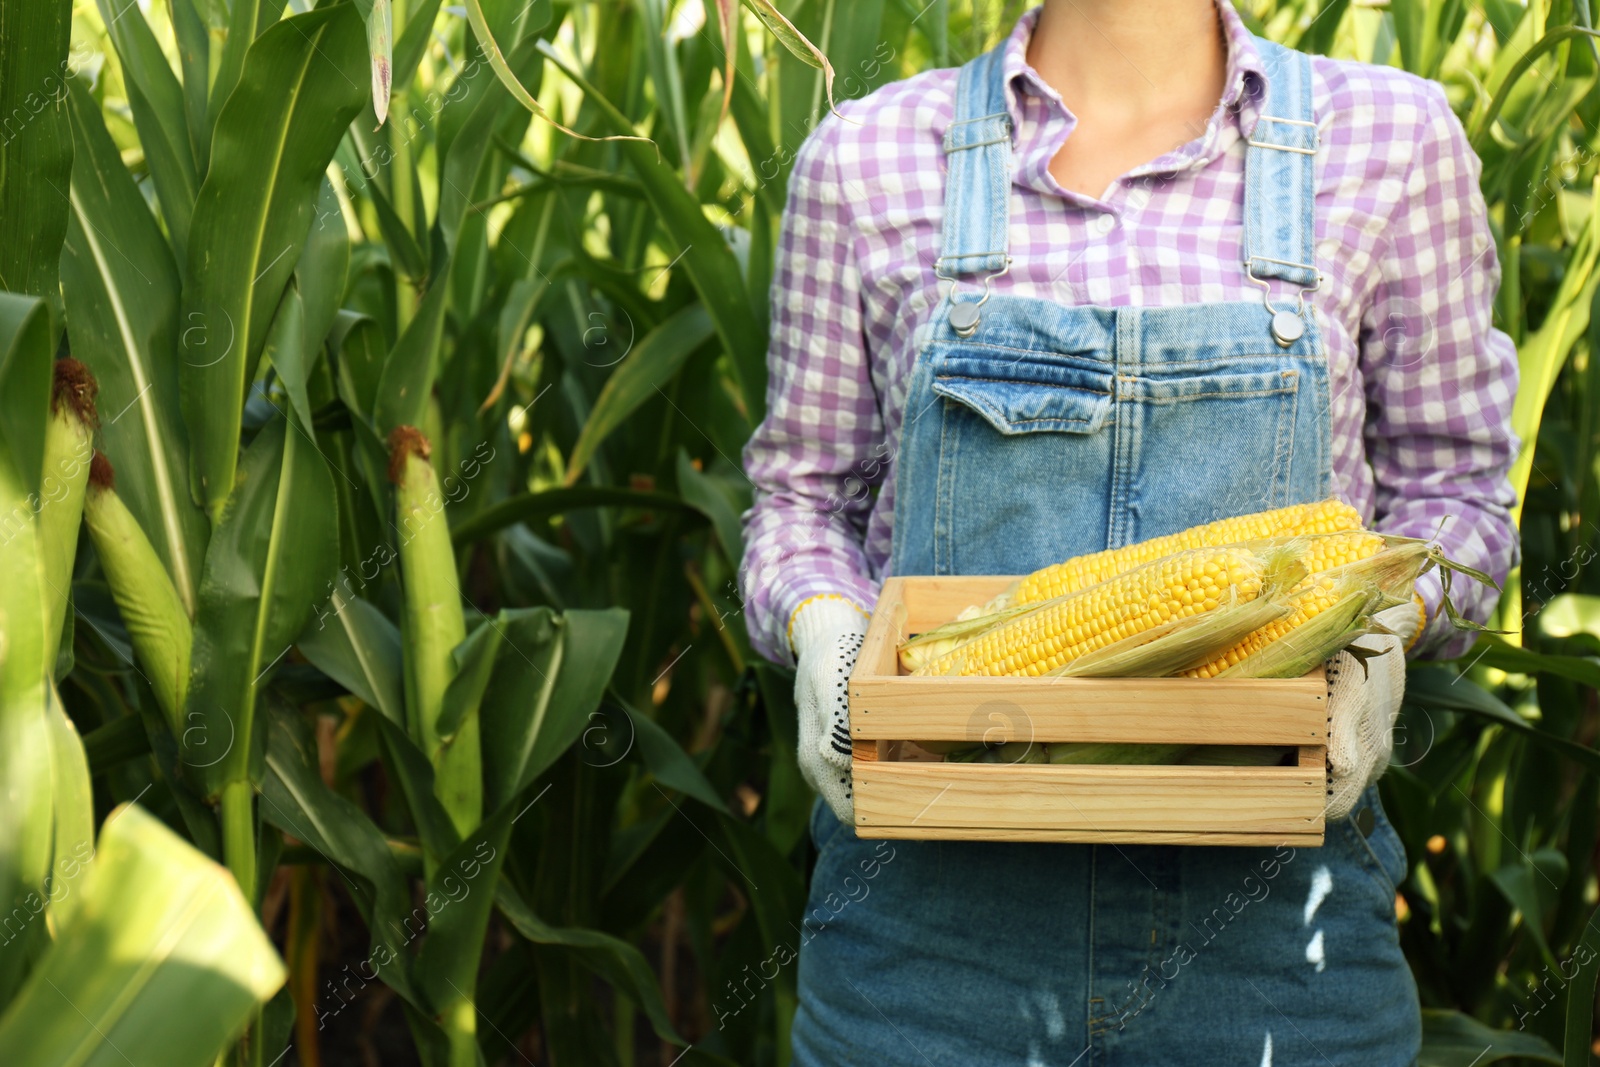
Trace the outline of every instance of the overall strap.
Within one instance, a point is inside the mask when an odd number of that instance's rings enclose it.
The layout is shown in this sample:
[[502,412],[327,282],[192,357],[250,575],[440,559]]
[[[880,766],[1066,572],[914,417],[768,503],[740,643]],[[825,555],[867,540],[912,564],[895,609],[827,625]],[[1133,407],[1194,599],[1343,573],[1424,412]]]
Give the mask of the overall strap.
[[1008,222],[1010,194],[1011,119],[1007,110],[1002,66],[1004,43],[966,63],[960,70],[953,121],[945,131],[942,145],[948,162],[941,254],[934,267],[937,274],[946,277],[978,273],[993,274],[1004,270],[1008,260]]
[[1276,278],[1306,289],[1315,289],[1320,279],[1315,266],[1315,155],[1320,144],[1312,104],[1312,79],[1310,56],[1260,38],[1255,38],[1267,75],[1266,94],[1246,151],[1243,262],[1247,274],[1266,288],[1265,279]]

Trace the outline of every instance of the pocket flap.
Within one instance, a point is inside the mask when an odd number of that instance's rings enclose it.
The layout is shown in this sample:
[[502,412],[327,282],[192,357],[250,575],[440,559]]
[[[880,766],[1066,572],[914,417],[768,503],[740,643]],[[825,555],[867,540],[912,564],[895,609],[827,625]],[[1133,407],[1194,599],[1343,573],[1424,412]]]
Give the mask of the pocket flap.
[[935,374],[932,386],[934,393],[959,402],[980,415],[1000,433],[1008,435],[1043,432],[1095,433],[1104,425],[1110,406],[1110,378],[1106,376],[1103,388],[1096,388],[1098,375],[1082,375],[1083,380],[1070,383],[1030,381],[1024,379],[966,376],[948,371]]

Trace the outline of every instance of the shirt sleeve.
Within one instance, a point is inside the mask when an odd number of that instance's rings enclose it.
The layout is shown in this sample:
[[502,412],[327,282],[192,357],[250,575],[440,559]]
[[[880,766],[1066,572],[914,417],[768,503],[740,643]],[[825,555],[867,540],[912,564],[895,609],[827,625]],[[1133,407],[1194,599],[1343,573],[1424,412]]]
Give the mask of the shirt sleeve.
[[[1370,311],[1363,321],[1361,361],[1368,407],[1364,443],[1375,481],[1375,530],[1436,540],[1447,556],[1503,581],[1520,554],[1510,511],[1516,500],[1508,476],[1519,446],[1509,424],[1518,375],[1517,353],[1510,337],[1492,325],[1493,304],[1501,273],[1479,182],[1481,166],[1439,85],[1428,81],[1423,122],[1414,156],[1386,231],[1388,236]],[[1443,580],[1437,568],[1422,576],[1416,587],[1426,603],[1427,625],[1413,652],[1427,659],[1459,656],[1473,643],[1473,634],[1455,630],[1442,612]],[[1464,617],[1483,623],[1499,599],[1494,589],[1457,574],[1450,587],[1451,602]]]
[[863,549],[864,531],[887,455],[883,422],[871,376],[849,190],[844,187],[839,165],[847,123],[831,113],[799,148],[790,180],[771,292],[771,330],[768,357],[767,414],[746,445],[743,462],[754,487],[752,507],[744,514],[745,550],[740,577],[747,625],[756,650],[776,663],[794,662],[788,631],[795,609],[814,596],[837,595],[870,612],[879,586]]

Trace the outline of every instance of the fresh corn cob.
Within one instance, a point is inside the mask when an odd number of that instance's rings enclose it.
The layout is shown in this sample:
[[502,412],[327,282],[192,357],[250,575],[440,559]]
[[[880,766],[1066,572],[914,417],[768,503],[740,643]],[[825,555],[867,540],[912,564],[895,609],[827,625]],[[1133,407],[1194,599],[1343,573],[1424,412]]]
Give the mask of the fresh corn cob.
[[916,673],[931,675],[1042,675],[1059,669],[1078,657],[1140,635],[1172,621],[1255,599],[1270,582],[1281,581],[1276,562],[1245,547],[1199,548],[1166,556],[1073,594],[1055,598],[984,633],[925,665]]
[[175,738],[183,735],[182,717],[189,675],[193,626],[159,557],[137,521],[115,492],[113,467],[103,455],[95,453],[92,460],[83,516],[102,568],[146,678]]
[[50,415],[46,429],[39,511],[39,530],[45,577],[44,599],[49,614],[45,620],[46,655],[49,666],[55,663],[64,623],[92,453],[92,436],[98,421],[94,404],[98,386],[90,370],[77,359],[65,358],[54,362]]
[[1210,678],[1304,625],[1321,612],[1337,603],[1348,590],[1337,578],[1327,575],[1331,570],[1375,556],[1386,545],[1382,535],[1357,530],[1328,536],[1308,538],[1308,547],[1303,557],[1310,573],[1288,597],[1289,613],[1252,632],[1246,637],[1206,664],[1183,673],[1191,677]]
[[1324,500],[1220,520],[1115,549],[1078,556],[1034,572],[987,606],[984,615],[1014,605],[1038,602],[1077,591],[1127,571],[1133,567],[1179,551],[1234,544],[1285,536],[1330,533],[1360,529],[1361,518],[1354,508],[1335,497]]

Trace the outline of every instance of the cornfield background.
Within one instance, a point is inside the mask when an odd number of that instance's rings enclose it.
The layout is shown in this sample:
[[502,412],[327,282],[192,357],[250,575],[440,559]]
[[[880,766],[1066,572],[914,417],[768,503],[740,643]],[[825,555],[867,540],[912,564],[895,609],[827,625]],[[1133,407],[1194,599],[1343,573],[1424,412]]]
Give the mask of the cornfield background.
[[[0,1033],[5,1064],[787,1064],[811,797],[797,771],[790,676],[751,655],[735,581],[748,488],[737,457],[763,406],[767,293],[790,163],[828,102],[979,53],[1010,28],[1022,4],[941,0],[593,0],[351,0],[0,0],[0,620]],[[1456,663],[1415,665],[1384,797],[1412,861],[1399,904],[1402,941],[1423,990],[1427,1064],[1590,1063],[1600,930],[1595,921],[1600,833],[1600,358],[1597,51],[1588,2],[1241,3],[1257,32],[1303,49],[1398,66],[1443,83],[1479,154],[1505,276],[1496,316],[1520,347],[1524,566],[1501,602],[1500,629]],[[111,460],[117,493],[159,564],[120,569],[99,535],[78,534],[87,446],[63,454],[49,387],[56,355],[81,360],[98,380],[96,447]],[[406,424],[430,441],[431,489],[414,458],[390,483],[390,432]],[[156,655],[145,606],[160,592],[193,645]]]

